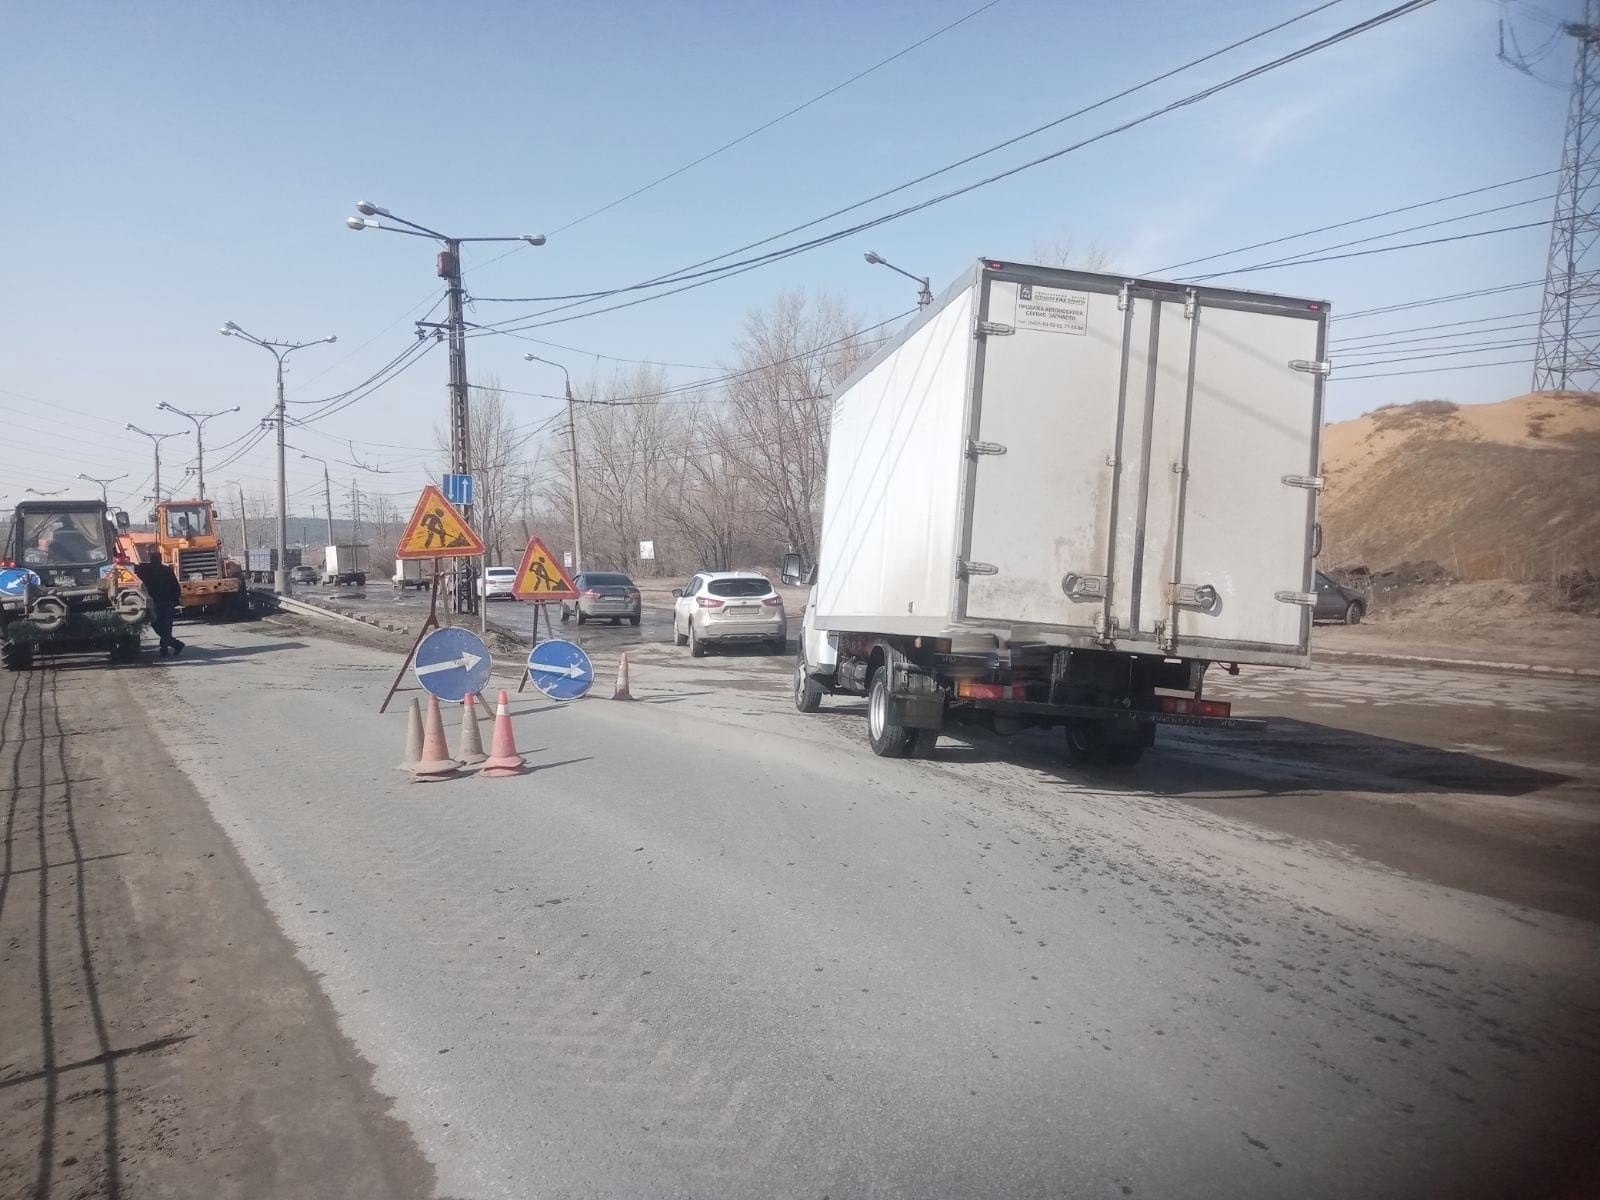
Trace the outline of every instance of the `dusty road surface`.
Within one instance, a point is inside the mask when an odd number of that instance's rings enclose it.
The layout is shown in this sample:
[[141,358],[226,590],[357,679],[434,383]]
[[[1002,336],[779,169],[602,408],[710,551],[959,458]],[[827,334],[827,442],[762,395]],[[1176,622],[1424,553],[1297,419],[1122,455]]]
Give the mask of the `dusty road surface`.
[[433,1194],[432,1170],[369,1083],[370,1071],[338,1033],[332,1010],[261,902],[250,876],[200,798],[162,750],[138,695],[154,672],[138,668],[107,670],[97,662],[0,677],[0,799],[5,813],[0,868],[0,1196],[21,1198],[150,1197],[425,1197]]
[[[811,718],[793,711],[783,663],[741,652],[695,661],[666,644],[632,647],[635,703],[517,701],[513,710],[528,775],[415,785],[393,769],[404,742],[403,713],[375,714],[398,660],[392,648],[335,641],[307,624],[282,620],[196,631],[191,654],[165,668],[88,674],[152,760],[178,763],[189,837],[227,835],[230,891],[175,900],[200,932],[242,921],[275,964],[286,937],[320,985],[347,1045],[334,1037],[301,970],[274,987],[237,974],[226,984],[240,1027],[302,1019],[333,1064],[257,1101],[251,1115],[283,1153],[258,1153],[259,1170],[293,1171],[296,1138],[353,1143],[351,1175],[375,1194],[404,1186],[459,1197],[1282,1197],[1588,1196],[1600,1085],[1600,855],[1595,683],[1358,665],[1247,675],[1226,683],[1238,706],[1274,718],[1267,734],[1174,737],[1131,773],[1068,768],[1049,737],[946,739],[932,761],[878,761],[866,750],[859,702],[832,698]],[[223,1139],[185,1071],[141,1095],[176,1095],[172,1136]],[[182,999],[143,983],[142,1029],[111,1045],[187,1032]],[[167,834],[145,816],[72,859],[137,846],[165,866]],[[170,970],[131,943],[107,975],[206,980],[211,971]],[[35,966],[33,925],[6,901],[7,969]],[[29,1187],[40,1134],[21,1103],[7,1114]],[[10,1073],[39,1072],[38,1030],[6,1042]],[[204,1086],[223,1090],[252,1063],[211,1060]],[[38,1016],[24,987],[3,993],[5,1018]],[[192,1041],[117,1060],[120,1070],[189,1051]],[[109,778],[122,761],[74,764],[79,738],[65,741],[73,770]],[[415,1144],[393,1134],[361,1065]],[[210,970],[235,970],[224,944]]]

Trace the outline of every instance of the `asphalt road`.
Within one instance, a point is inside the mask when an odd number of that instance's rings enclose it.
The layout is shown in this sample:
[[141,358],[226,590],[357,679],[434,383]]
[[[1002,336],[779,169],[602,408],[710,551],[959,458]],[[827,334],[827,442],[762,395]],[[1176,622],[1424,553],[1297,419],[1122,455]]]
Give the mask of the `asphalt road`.
[[782,662],[740,653],[693,662],[679,649],[648,643],[630,653],[638,703],[517,701],[516,733],[533,769],[522,778],[414,785],[398,772],[404,716],[375,714],[398,656],[327,639],[303,623],[198,628],[184,659],[151,671],[141,693],[167,748],[228,834],[278,920],[450,1196],[1397,1197],[1548,1195],[1591,1135],[1600,1069],[1600,927],[1596,927],[1596,684],[1358,666],[1241,677],[1230,688],[1277,719],[1269,736],[1171,739],[1132,774],[1076,772],[1042,739],[946,741],[933,761],[884,762],[866,751],[858,702],[833,701],[815,718],[793,712]]

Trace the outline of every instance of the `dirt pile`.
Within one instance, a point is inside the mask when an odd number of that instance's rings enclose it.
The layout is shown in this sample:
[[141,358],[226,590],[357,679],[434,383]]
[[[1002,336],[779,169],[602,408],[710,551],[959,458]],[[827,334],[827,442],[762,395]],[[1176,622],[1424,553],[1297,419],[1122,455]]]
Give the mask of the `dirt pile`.
[[1402,406],[1388,406],[1324,429],[1323,458],[1326,487],[1320,507],[1325,537],[1324,563],[1348,567],[1363,565],[1373,570],[1432,561],[1459,578],[1548,582],[1600,569],[1600,395],[1585,393],[1534,393],[1494,404],[1461,406],[1446,400],[1426,400]]

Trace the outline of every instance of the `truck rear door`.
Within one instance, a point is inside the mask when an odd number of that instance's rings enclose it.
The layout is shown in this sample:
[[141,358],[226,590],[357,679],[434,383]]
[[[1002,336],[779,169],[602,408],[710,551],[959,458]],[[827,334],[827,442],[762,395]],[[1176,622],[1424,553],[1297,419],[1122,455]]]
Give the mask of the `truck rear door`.
[[1322,357],[1326,312],[1322,305],[1170,285],[1128,285],[1104,276],[1008,267],[984,277],[969,445],[968,534],[962,551],[959,613],[972,622],[1039,627],[1122,649],[1225,659],[1229,648],[1254,647],[1262,656],[1301,657],[1308,646],[1309,612],[1299,601],[1308,593],[1322,378],[1312,368]]

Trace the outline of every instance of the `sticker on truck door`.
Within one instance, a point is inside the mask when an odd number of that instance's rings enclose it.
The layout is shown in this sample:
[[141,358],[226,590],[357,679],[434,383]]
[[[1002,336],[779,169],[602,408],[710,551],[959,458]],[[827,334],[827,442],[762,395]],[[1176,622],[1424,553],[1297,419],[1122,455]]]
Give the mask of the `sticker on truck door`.
[[1071,291],[1038,285],[1024,284],[1019,286],[1014,322],[1015,328],[1080,335],[1087,334],[1088,293]]

